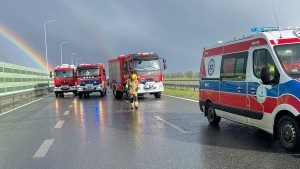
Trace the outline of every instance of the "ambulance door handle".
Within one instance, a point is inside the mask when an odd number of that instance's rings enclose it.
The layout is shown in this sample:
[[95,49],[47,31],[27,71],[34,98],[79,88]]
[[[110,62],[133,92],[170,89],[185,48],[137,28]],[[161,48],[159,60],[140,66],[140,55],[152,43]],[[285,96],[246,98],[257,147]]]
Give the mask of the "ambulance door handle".
[[237,87],[236,91],[237,90],[239,92],[241,92],[242,88],[241,87]]
[[254,88],[252,88],[248,90],[253,94],[254,92],[255,94],[256,89]]

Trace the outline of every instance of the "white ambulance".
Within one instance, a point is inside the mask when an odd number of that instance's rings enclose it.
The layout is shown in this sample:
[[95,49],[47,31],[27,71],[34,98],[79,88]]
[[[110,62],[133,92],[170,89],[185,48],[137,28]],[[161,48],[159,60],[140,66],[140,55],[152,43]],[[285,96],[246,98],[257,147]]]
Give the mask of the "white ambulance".
[[281,28],[277,27],[263,27],[251,29],[256,34],[226,42],[219,43],[213,46],[205,47],[203,51],[203,55],[200,67],[200,72],[199,101],[200,109],[205,115],[211,124],[218,124],[222,118],[229,119],[244,124],[256,127],[266,131],[275,136],[274,138],[279,140],[285,149],[290,150],[300,150],[300,82],[300,27]]

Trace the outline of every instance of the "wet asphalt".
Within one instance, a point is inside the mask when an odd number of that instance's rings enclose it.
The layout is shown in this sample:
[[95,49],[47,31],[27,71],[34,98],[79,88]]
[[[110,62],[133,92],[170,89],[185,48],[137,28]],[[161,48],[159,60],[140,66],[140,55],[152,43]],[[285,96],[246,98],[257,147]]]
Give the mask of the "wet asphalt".
[[[139,110],[132,110],[127,100],[116,100],[110,91],[106,96],[102,97],[98,94],[94,94],[89,98],[79,99],[70,94],[62,98],[55,98],[53,93],[42,99],[21,108],[0,116],[0,169],[38,169],[42,168],[69,169],[85,169],[106,168],[123,169],[146,168],[153,169],[178,168],[182,169],[189,168],[268,168],[299,168],[300,154],[285,151],[277,141],[273,140],[272,136],[260,130],[223,119],[217,127],[209,125],[206,118],[200,111],[197,101],[184,100],[163,95],[161,99],[155,99],[153,95],[147,95],[139,99]],[[45,140],[50,141],[50,145],[43,145]]]

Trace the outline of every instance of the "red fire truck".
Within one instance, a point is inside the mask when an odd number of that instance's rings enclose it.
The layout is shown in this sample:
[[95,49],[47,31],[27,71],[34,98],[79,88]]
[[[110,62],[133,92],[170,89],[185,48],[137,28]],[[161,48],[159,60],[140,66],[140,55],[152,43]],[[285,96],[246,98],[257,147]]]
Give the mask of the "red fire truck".
[[163,82],[163,77],[162,70],[166,69],[166,60],[160,57],[155,53],[151,52],[149,53],[138,53],[125,55],[121,55],[115,58],[109,60],[109,81],[110,87],[113,91],[116,98],[122,98],[124,91],[127,95],[127,93],[125,89],[126,81],[129,79],[132,72],[136,73],[138,77],[139,85],[138,95],[143,95],[148,93],[154,95],[156,99],[161,97],[161,92],[164,91]]
[[74,65],[62,64],[62,65],[55,67],[54,74],[54,90],[56,97],[60,96],[63,97],[65,92],[73,92],[75,96],[77,93],[76,84],[75,86],[76,78],[76,72],[75,67]]
[[93,92],[100,92],[101,96],[107,95],[106,94],[107,87],[106,80],[106,74],[104,65],[100,63],[101,64],[81,64],[77,66],[77,93],[79,97],[80,98],[85,97],[89,97],[89,94]]

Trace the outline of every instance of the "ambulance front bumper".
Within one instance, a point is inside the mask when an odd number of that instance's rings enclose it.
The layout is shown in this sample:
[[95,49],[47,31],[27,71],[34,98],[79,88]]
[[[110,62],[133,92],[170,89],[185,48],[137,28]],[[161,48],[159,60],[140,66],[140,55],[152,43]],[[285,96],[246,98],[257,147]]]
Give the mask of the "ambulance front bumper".
[[103,87],[101,83],[100,85],[89,85],[81,86],[77,86],[77,91],[78,93],[89,92],[98,92],[103,91]]
[[72,92],[77,90],[76,87],[77,86],[63,86],[59,87],[54,87],[53,91],[56,92]]
[[156,82],[158,83],[152,82],[147,82],[144,84],[139,84],[139,88],[137,93],[140,94],[152,93],[156,93],[164,91],[164,87],[162,82]]

